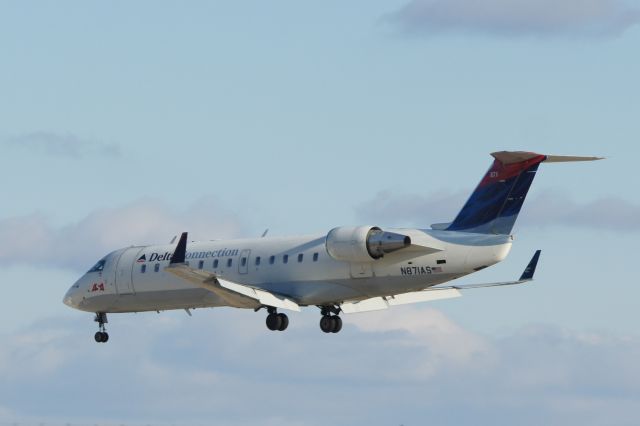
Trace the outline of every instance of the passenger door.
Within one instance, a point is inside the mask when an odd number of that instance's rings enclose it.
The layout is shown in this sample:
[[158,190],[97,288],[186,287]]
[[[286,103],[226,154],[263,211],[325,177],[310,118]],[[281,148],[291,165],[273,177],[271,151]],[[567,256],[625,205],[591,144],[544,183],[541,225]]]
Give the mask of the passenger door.
[[116,287],[119,295],[134,294],[135,290],[133,284],[133,268],[138,265],[137,261],[142,251],[142,247],[134,247],[127,249],[121,254],[116,267]]
[[247,274],[248,272],[249,263],[250,259],[250,250],[246,249],[248,250],[242,250],[239,257],[238,272],[241,274]]

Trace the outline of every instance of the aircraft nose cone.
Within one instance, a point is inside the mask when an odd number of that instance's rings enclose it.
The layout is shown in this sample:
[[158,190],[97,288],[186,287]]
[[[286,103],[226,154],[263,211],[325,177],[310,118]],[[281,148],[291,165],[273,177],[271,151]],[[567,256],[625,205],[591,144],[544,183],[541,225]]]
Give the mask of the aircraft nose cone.
[[74,307],[73,304],[73,300],[70,294],[69,295],[70,291],[68,291],[65,295],[63,299],[63,303],[68,306],[70,307]]
[[68,306],[77,309],[79,308],[82,297],[81,297],[79,288],[75,285],[68,290],[63,299],[63,303]]

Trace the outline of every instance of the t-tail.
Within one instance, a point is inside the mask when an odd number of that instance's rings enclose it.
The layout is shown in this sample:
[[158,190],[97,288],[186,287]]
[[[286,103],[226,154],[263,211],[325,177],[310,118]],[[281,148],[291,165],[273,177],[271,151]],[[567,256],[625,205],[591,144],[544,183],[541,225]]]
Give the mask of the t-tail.
[[554,156],[518,151],[493,152],[494,162],[453,222],[446,227],[441,225],[433,228],[476,233],[510,235],[539,166],[543,162],[559,162],[590,161],[602,159],[598,157]]

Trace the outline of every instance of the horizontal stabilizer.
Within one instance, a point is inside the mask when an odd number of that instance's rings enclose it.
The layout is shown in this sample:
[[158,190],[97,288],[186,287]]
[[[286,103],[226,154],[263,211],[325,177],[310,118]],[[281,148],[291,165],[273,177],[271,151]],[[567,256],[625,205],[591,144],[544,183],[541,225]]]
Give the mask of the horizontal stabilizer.
[[523,151],[500,151],[491,153],[491,156],[495,158],[499,162],[504,165],[516,164],[538,159],[538,158],[542,159],[542,155],[535,153]]
[[547,155],[544,161],[549,163],[560,162],[570,162],[591,161],[595,161],[605,159],[604,157],[593,157],[571,156],[567,156]]
[[[501,151],[490,154],[498,161],[505,165],[514,164],[529,161],[542,156],[536,153],[521,151]],[[601,160],[605,157],[579,156],[570,156],[548,155],[544,155],[541,157],[545,157],[541,162],[568,162],[591,161]]]

